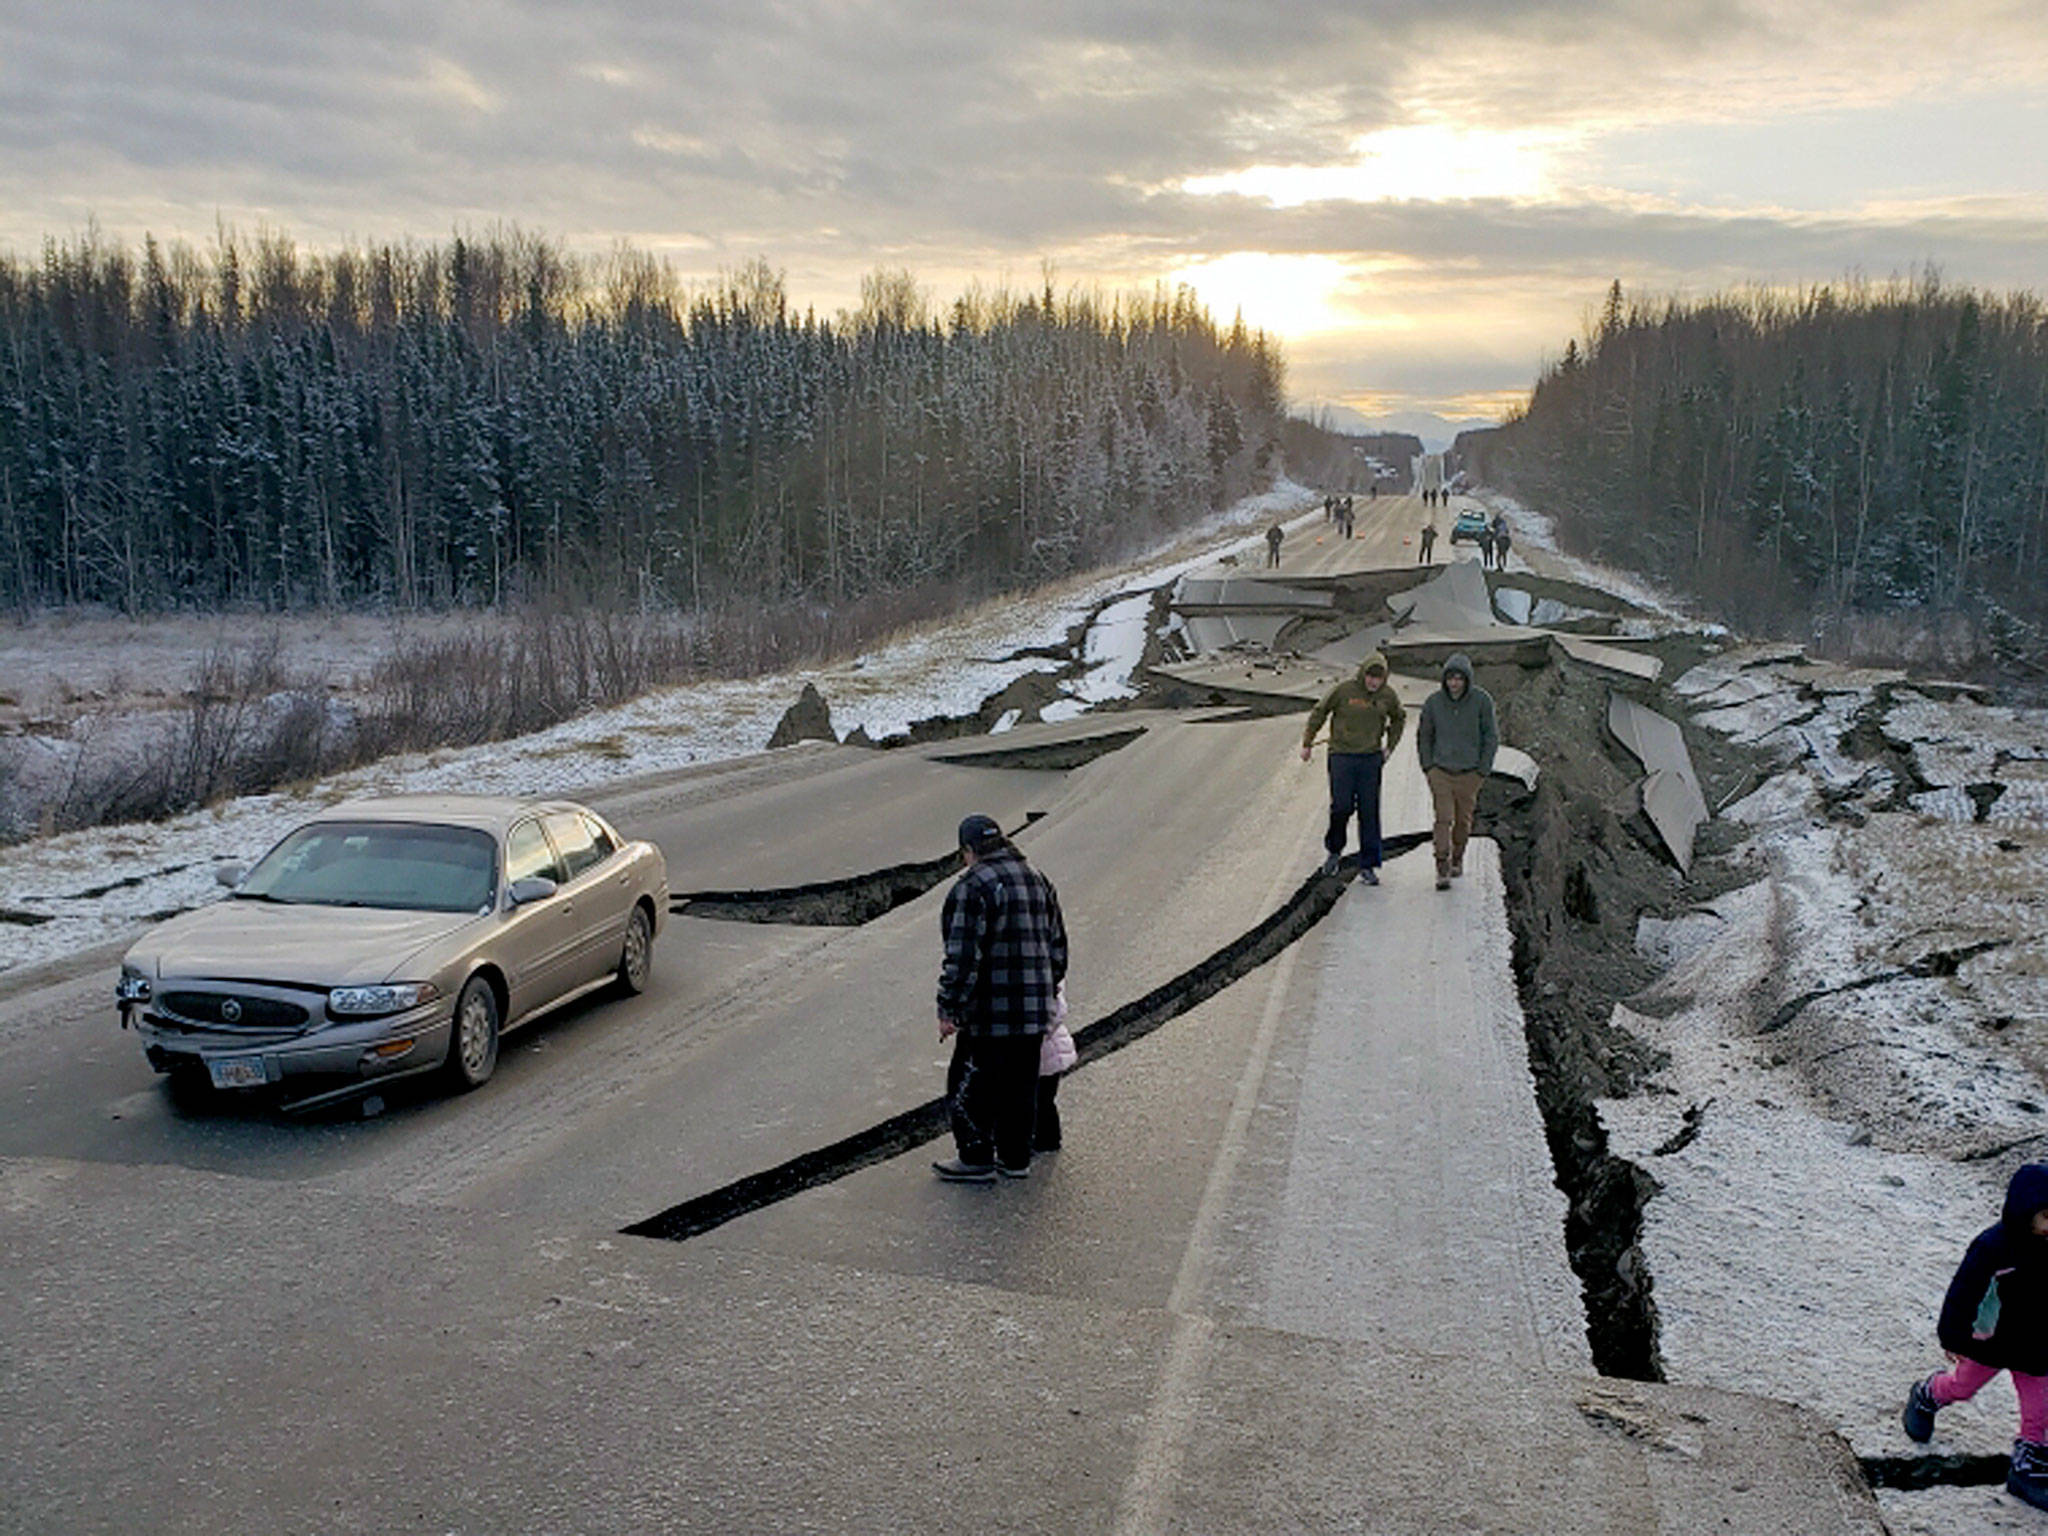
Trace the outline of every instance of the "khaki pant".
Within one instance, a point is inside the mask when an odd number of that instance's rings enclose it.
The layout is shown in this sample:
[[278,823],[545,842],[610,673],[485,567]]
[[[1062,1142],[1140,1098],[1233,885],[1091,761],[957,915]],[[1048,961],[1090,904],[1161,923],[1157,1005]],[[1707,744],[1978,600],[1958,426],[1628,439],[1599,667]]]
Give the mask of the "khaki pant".
[[1455,773],[1433,766],[1426,771],[1434,809],[1434,850],[1438,875],[1448,874],[1454,866],[1461,870],[1466,846],[1471,832],[1476,802],[1483,778],[1478,772]]

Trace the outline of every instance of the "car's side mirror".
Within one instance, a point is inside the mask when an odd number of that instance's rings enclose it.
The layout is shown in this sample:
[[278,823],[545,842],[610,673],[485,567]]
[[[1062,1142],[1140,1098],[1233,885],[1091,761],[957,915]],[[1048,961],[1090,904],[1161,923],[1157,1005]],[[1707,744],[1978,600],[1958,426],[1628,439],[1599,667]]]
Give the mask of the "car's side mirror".
[[556,881],[545,877],[535,876],[514,881],[509,887],[508,894],[511,905],[515,907],[550,897],[557,891]]
[[231,889],[240,885],[246,876],[247,868],[239,863],[226,863],[217,866],[214,873],[217,884]]

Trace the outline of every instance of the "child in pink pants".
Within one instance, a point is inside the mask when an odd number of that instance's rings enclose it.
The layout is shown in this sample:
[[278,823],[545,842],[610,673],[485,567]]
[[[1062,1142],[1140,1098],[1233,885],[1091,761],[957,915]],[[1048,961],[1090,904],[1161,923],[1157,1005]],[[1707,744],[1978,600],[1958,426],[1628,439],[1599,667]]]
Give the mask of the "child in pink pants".
[[1931,1438],[1938,1409],[1972,1397],[2002,1370],[2010,1374],[2019,1400],[2020,1422],[2006,1485],[2009,1492],[2030,1504],[2048,1511],[2048,1165],[2030,1164],[2017,1169],[2009,1183],[2001,1219],[1972,1242],[1946,1293],[1938,1325],[1939,1341],[1953,1362],[1951,1368],[1912,1385],[1901,1419],[1907,1436],[1920,1443]]

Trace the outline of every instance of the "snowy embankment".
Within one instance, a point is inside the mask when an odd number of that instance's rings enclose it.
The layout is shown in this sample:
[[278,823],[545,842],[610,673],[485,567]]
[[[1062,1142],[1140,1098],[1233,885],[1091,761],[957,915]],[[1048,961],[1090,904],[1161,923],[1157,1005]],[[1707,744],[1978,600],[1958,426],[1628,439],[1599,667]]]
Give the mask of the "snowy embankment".
[[[1076,627],[1088,625],[1077,659],[1085,665],[1042,715],[1055,720],[1134,692],[1130,677],[1144,653],[1151,590],[1221,556],[1254,547],[1270,518],[1300,514],[1317,499],[1306,488],[1286,481],[1192,526],[1131,565],[996,603],[901,636],[862,655],[809,669],[663,690],[525,737],[468,748],[391,758],[294,791],[245,797],[165,822],[91,829],[0,850],[0,971],[58,959],[130,933],[149,920],[217,898],[213,870],[220,861],[252,861],[307,815],[336,802],[368,795],[446,791],[575,796],[612,782],[759,752],[807,680],[819,686],[842,734],[862,725],[873,740],[904,732],[915,719],[973,713],[989,695],[1048,663],[1025,649],[1067,645]],[[153,666],[145,633],[129,671],[146,676]]]
[[[1643,922],[1638,942],[1671,968],[1616,1021],[1669,1056],[1642,1093],[1601,1105],[1613,1152],[1651,1173],[1662,1189],[1645,1207],[1643,1237],[1670,1379],[1766,1393],[1806,1404],[1836,1425],[1865,1458],[1917,1455],[1897,1419],[1908,1382],[1943,1364],[1932,1330],[1945,1285],[1968,1240],[1997,1216],[2006,1179],[2019,1162],[2048,1158],[2048,1098],[2041,1079],[2048,1015],[2048,712],[1991,707],[1900,674],[1809,663],[1782,647],[1738,649],[1677,679],[1672,689],[1702,723],[1757,751],[1762,781],[1724,813],[1747,834],[1731,855],[1758,878],[1675,922]],[[1894,1533],[2038,1529],[2040,1517],[1988,1487],[1880,1492]],[[2014,1395],[2003,1381],[1941,1415],[1933,1451],[1995,1455],[2015,1434]]]

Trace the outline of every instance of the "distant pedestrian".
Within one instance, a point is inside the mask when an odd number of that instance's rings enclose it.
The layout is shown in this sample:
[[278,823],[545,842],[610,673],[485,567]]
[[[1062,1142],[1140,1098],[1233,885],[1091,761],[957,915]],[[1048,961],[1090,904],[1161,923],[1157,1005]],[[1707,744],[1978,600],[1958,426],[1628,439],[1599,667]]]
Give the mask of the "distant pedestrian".
[[1503,521],[1496,526],[1494,534],[1495,551],[1494,556],[1496,570],[1506,570],[1511,544],[1511,535],[1509,527]]
[[1370,500],[1376,500],[1378,496],[1378,485],[1376,480],[1369,485],[1368,494]]
[[1498,728],[1492,696],[1474,683],[1470,659],[1461,653],[1452,655],[1443,668],[1441,687],[1422,706],[1416,733],[1418,756],[1430,788],[1434,812],[1433,835],[1437,890],[1448,889],[1452,879],[1461,877],[1479,789],[1492,768],[1498,745]]
[[1336,685],[1311,711],[1302,736],[1301,755],[1303,762],[1311,760],[1314,737],[1326,718],[1330,726],[1328,772],[1331,802],[1323,874],[1337,873],[1345,845],[1350,820],[1355,814],[1359,825],[1359,875],[1367,884],[1376,886],[1383,857],[1380,820],[1380,790],[1385,758],[1402,738],[1406,712],[1389,678],[1385,657],[1375,649],[1362,660],[1355,676]]
[[1265,536],[1269,552],[1267,564],[1268,568],[1277,568],[1280,563],[1280,549],[1285,536],[1282,526],[1276,522],[1270,527]]
[[1042,1037],[1054,1024],[1055,1000],[1067,969],[1067,937],[1053,884],[1027,862],[991,817],[975,814],[963,819],[957,831],[964,869],[946,897],[941,917],[944,951],[937,993],[938,1038],[955,1040],[947,1075],[947,1109],[957,1155],[933,1164],[940,1178],[962,1182],[990,1182],[1000,1174],[1020,1178],[1029,1175],[1039,1083]]
[[2007,1491],[2037,1508],[2048,1509],[2048,1164],[2022,1165],[2010,1178],[2000,1220],[1973,1239],[1950,1283],[1939,1314],[1937,1338],[1952,1362],[1950,1368],[1913,1383],[1901,1418],[1908,1438],[1923,1443],[1931,1437],[1938,1409],[1971,1398],[2002,1370],[2009,1372],[2019,1403],[2019,1434],[2014,1443],[2006,1484]]
[[1433,519],[1425,523],[1420,532],[1420,553],[1418,563],[1427,565],[1433,562],[1433,548],[1438,536],[1436,524]]
[[1342,499],[1340,518],[1343,537],[1348,540],[1354,536],[1355,520],[1355,508],[1353,496],[1347,495]]

